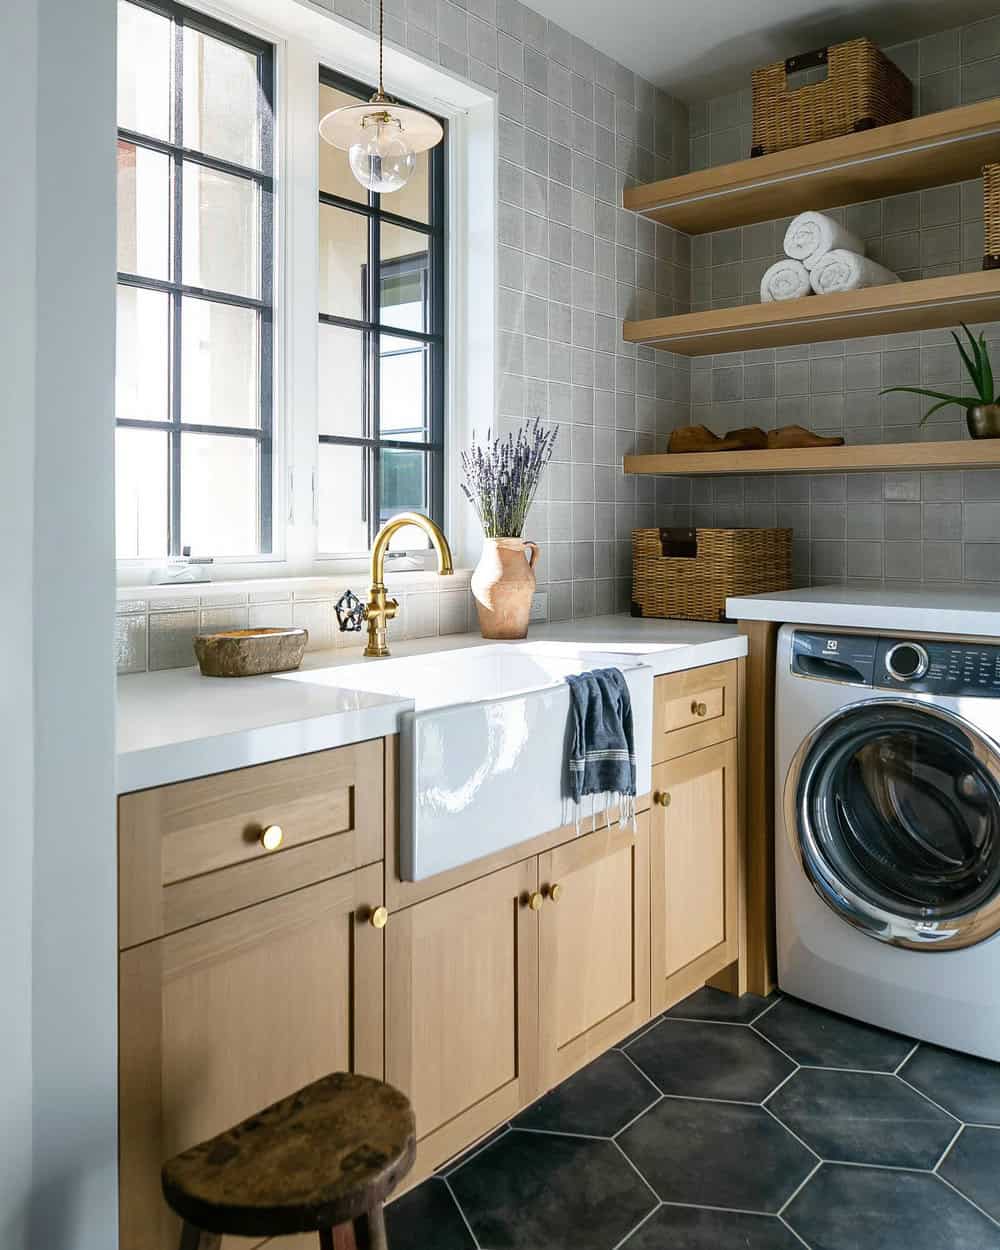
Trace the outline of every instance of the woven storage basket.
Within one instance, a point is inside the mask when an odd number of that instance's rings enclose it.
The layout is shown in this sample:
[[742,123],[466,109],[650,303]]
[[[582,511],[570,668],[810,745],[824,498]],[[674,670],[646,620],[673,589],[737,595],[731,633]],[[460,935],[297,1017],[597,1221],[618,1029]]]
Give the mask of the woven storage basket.
[[[860,38],[759,68],[752,75],[753,105],[752,156],[758,156],[903,120],[912,117],[912,85],[903,73],[868,39]],[[792,89],[787,82],[789,74],[827,65],[827,78]]]
[[693,529],[633,529],[633,571],[632,616],[676,619],[724,621],[726,597],[789,589],[791,585],[791,529],[764,528],[729,529],[701,528]]
[[985,240],[983,269],[1000,269],[1000,163],[985,165],[983,170],[984,190],[984,228]]

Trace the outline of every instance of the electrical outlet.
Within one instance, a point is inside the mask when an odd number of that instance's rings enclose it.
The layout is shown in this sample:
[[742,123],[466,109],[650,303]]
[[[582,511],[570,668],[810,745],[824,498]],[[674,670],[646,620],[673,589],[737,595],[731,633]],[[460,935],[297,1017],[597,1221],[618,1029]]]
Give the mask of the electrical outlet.
[[534,622],[543,622],[547,621],[548,612],[546,591],[540,591],[533,595],[529,617],[529,621]]

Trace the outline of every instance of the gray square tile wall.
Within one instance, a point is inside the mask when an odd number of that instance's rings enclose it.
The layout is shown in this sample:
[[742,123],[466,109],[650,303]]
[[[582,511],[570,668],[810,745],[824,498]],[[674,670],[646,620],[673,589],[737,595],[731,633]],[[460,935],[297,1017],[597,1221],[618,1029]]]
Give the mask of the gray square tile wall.
[[[621,320],[688,311],[690,296],[690,242],[686,236],[637,218],[620,207],[623,186],[685,172],[689,155],[686,107],[516,0],[386,0],[386,34],[393,42],[497,93],[499,111],[498,198],[498,379],[496,425],[502,433],[535,416],[560,425],[556,458],[529,522],[529,536],[541,543],[540,588],[547,589],[549,618],[562,619],[628,607],[631,575],[630,530],[637,524],[655,524],[655,482],[623,477],[620,458],[629,451],[653,451],[669,429],[687,423],[690,371],[685,360],[622,343]],[[372,20],[368,0],[330,0],[335,13],[368,26]]]
[[[995,583],[1000,580],[1000,472],[875,474],[659,482],[657,488],[660,524],[791,525],[796,533],[794,567],[798,583],[873,579]],[[692,360],[690,420],[721,432],[750,424],[770,428],[797,422],[853,443],[951,439],[966,436],[960,411],[944,409],[921,428],[918,422],[930,403],[909,395],[879,396],[886,385],[921,385],[945,391],[963,389],[957,354],[947,331],[888,336]],[[866,241],[868,253],[908,279],[980,270],[983,247],[982,186],[979,179],[831,211]],[[1000,16],[886,49],[915,84],[917,112],[927,113],[994,96],[1000,79]],[[787,219],[692,238],[692,310],[757,302],[763,269],[781,255]],[[748,89],[690,108],[690,168],[703,168],[747,156],[750,147],[751,93]],[[1000,359],[1000,325],[984,326],[995,357]]]

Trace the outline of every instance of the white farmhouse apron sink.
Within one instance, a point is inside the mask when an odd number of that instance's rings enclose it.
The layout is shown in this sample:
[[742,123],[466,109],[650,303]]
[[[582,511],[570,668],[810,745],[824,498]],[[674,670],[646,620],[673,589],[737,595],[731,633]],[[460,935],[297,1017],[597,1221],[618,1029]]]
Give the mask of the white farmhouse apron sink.
[[[563,797],[570,697],[565,676],[603,667],[618,667],[626,678],[632,701],[639,795],[651,789],[652,669],[637,655],[552,643],[505,643],[286,674],[284,678],[411,698],[415,708],[400,715],[400,867],[403,880],[419,880],[464,864],[575,820],[575,807]],[[582,806],[589,815],[591,799]]]

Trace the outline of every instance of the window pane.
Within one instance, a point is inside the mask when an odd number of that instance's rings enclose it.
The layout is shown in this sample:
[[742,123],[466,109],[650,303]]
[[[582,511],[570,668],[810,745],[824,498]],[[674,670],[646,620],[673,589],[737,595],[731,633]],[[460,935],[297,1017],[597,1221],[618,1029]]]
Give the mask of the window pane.
[[182,237],[183,281],[188,285],[252,297],[259,297],[260,253],[258,191],[256,183],[186,162],[183,167],[183,232]]
[[395,214],[425,223],[429,221],[430,152],[426,151],[418,154],[416,168],[408,182],[399,190],[382,196],[381,207]]
[[[368,192],[355,179],[350,169],[347,152],[334,147],[320,138],[318,142],[319,160],[319,187],[321,191],[361,203],[368,203]],[[320,83],[318,120],[338,108],[359,103],[359,99],[332,87]]]
[[426,477],[426,466],[427,452],[382,448],[380,456],[380,518],[383,522],[396,513],[409,510],[424,512],[428,511],[428,495]]
[[[261,158],[258,107],[258,58],[256,54],[186,26],[183,33],[183,137],[185,146],[244,166],[259,167]],[[267,108],[266,102],[261,98],[261,108]]]
[[381,323],[415,331],[428,330],[429,313],[428,254],[429,241],[427,236],[383,222],[380,227],[380,279]]
[[346,210],[320,204],[319,213],[319,286],[320,312],[355,319],[364,319],[366,310],[365,283],[368,254],[367,242],[368,220],[363,215]]
[[259,451],[256,439],[230,436],[184,433],[181,440],[181,546],[190,546],[194,555],[228,556],[253,554],[259,550]]
[[424,442],[430,438],[427,425],[430,354],[428,345],[410,340],[380,335],[380,437]]
[[202,424],[255,427],[260,423],[260,387],[258,313],[253,310],[185,296],[182,300],[181,327],[182,348],[181,357],[182,380],[181,387],[182,421]]
[[122,0],[118,7],[117,84],[118,101],[117,108],[119,126],[161,139],[169,139],[171,135],[171,104],[172,26],[170,20],[145,8]]
[[118,558],[144,558],[166,556],[168,551],[168,435],[162,431],[125,428],[116,429],[116,550]]
[[116,384],[115,388],[116,416],[120,419],[165,421],[169,418],[169,298],[165,293],[145,290],[119,285],[117,303]]
[[165,280],[169,278],[170,184],[170,161],[166,154],[118,141],[117,214],[117,266],[119,271]]
[[364,367],[363,332],[320,323],[318,341],[319,360],[318,367],[318,414],[320,434],[359,437],[366,435],[364,412]]
[[365,498],[366,464],[370,454],[363,447],[321,444],[319,450],[318,495],[318,549],[325,553],[362,553],[368,550],[367,511]]

